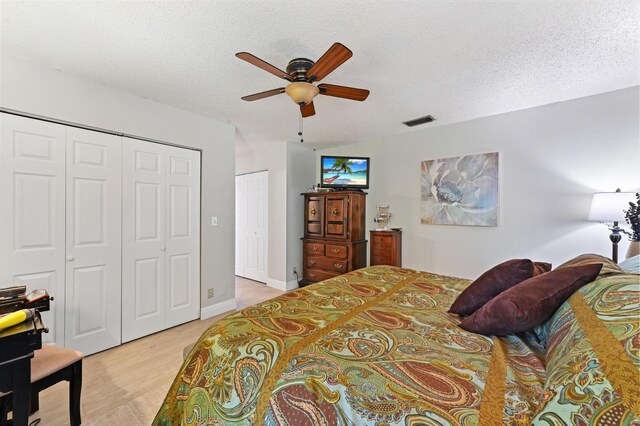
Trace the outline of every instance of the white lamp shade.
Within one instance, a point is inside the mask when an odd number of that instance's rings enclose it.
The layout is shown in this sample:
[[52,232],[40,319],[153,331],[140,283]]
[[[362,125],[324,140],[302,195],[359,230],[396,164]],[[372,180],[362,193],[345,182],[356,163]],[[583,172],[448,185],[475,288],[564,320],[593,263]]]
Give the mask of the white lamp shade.
[[593,195],[593,197],[589,214],[588,219],[592,221],[609,222],[621,222],[625,220],[624,212],[622,211],[629,208],[629,202],[634,201],[634,193],[628,192],[607,192],[605,193],[597,193]]

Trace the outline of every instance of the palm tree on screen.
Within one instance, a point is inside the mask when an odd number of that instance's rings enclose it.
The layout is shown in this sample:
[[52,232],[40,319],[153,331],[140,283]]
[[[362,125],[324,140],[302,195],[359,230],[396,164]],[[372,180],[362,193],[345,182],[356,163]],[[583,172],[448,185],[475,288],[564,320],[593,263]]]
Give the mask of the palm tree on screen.
[[338,172],[348,173],[350,174],[353,172],[350,166],[354,165],[352,161],[346,158],[339,158],[334,161],[332,168],[332,169]]

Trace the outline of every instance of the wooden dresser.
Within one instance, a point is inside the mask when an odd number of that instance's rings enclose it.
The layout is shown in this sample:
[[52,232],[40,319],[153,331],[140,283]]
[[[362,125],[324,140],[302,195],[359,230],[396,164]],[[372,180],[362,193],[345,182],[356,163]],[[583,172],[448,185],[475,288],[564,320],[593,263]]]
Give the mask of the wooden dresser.
[[305,283],[312,283],[333,277],[366,266],[366,257],[367,241],[365,237],[365,219],[366,193],[354,191],[338,191],[322,193],[304,193],[305,216],[303,246],[303,275]]
[[378,231],[372,230],[370,233],[370,239],[371,243],[370,250],[370,265],[388,265],[400,267],[402,266],[402,231],[395,231],[391,230],[387,231]]

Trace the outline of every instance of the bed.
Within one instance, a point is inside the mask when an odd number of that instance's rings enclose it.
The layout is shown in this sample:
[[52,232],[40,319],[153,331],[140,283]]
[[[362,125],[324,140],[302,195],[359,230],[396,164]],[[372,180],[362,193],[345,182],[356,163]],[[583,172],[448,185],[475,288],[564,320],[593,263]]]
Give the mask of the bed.
[[361,425],[537,425],[640,424],[640,301],[639,276],[621,273],[605,274],[573,294],[548,321],[531,331],[500,337],[475,334],[459,328],[460,317],[446,312],[459,293],[469,285],[470,280],[387,266],[374,266],[349,273],[289,293],[231,314],[210,327],[202,336],[182,365],[154,421],[154,425]]

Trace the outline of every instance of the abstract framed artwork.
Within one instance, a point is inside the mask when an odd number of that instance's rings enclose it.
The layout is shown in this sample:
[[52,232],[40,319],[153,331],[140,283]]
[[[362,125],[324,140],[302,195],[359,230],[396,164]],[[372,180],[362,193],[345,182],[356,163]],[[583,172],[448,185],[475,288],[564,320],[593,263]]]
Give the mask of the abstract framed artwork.
[[422,161],[421,166],[421,223],[428,224],[487,226],[497,226],[499,202],[498,182],[499,178],[499,156],[497,152]]

